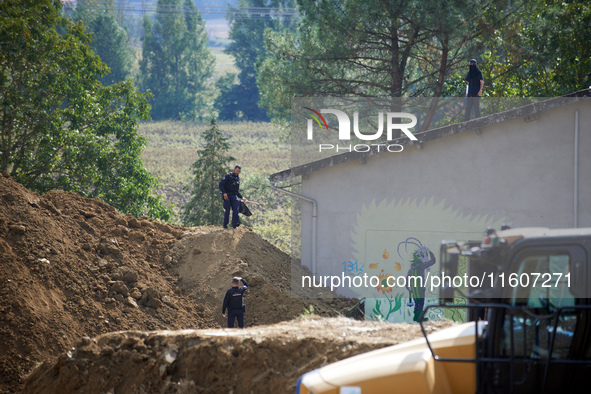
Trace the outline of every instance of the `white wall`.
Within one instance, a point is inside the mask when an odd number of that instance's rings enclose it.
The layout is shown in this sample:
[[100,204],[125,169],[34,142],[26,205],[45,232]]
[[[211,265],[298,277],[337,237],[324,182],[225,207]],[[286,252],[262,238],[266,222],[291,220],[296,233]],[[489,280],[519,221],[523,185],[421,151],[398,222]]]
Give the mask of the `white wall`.
[[[382,153],[368,158],[365,164],[355,161],[313,172],[303,181],[302,194],[318,200],[317,274],[334,275],[343,271],[343,262],[370,258],[369,246],[377,231],[391,232],[391,250],[408,236],[422,237],[437,256],[440,236],[447,233],[451,237],[479,238],[487,225],[499,225],[503,221],[515,227],[541,226],[553,228],[572,227],[574,223],[574,145],[575,111],[579,112],[579,168],[578,217],[579,227],[591,226],[591,142],[591,101],[578,103],[539,113],[539,119],[527,123],[520,118],[484,128],[479,136],[472,131],[425,143],[422,150],[412,145],[400,153]],[[311,205],[304,203],[302,211],[302,263],[309,266],[311,259]]]

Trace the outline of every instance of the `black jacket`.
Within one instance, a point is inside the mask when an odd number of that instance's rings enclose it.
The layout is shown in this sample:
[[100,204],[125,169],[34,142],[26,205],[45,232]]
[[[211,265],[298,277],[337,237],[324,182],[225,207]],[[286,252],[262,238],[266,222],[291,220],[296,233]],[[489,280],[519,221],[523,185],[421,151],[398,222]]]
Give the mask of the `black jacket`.
[[240,309],[244,306],[243,299],[243,293],[247,290],[248,286],[247,282],[243,278],[241,280],[244,286],[234,287],[227,290],[223,303],[222,312],[224,315],[227,309]]
[[470,70],[467,75],[465,79],[468,83],[468,92],[467,97],[479,97],[478,93],[480,90],[480,81],[484,79],[481,70],[476,66],[470,66]]
[[219,183],[219,187],[221,194],[232,194],[237,195],[242,200],[242,196],[239,191],[240,184],[240,180],[239,176],[234,174],[234,172],[230,172],[223,177]]

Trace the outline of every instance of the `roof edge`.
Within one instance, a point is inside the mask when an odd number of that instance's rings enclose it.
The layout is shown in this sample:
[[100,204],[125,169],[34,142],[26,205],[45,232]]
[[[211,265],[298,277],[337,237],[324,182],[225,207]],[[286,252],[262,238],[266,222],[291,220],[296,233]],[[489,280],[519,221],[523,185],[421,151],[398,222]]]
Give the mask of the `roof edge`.
[[[411,141],[406,136],[391,141],[392,143],[404,146],[420,145],[425,142],[434,140],[469,131],[481,129],[488,126],[531,115],[591,98],[591,88],[563,96],[552,98],[536,103],[486,116],[468,121],[445,126],[413,134],[418,138],[418,141]],[[361,160],[380,153],[379,148],[374,146],[368,152],[348,152],[331,156],[283,170],[270,175],[269,179],[272,184],[308,174],[323,169],[355,160]]]

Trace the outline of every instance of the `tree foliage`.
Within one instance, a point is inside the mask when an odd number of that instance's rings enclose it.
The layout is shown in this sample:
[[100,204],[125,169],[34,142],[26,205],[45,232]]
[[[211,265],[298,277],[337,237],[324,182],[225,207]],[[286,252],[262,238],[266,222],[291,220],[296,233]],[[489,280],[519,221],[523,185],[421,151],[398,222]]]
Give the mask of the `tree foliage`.
[[455,0],[442,2],[437,0],[418,1],[414,0],[373,0],[367,1],[297,0],[302,16],[295,33],[266,31],[267,58],[259,65],[258,83],[261,94],[261,104],[274,119],[288,118],[291,98],[295,96],[335,96],[384,97],[441,96],[445,90],[447,77],[465,67],[468,59],[476,56],[478,38],[517,18],[527,0]]
[[89,46],[111,70],[108,74],[100,78],[101,82],[105,85],[116,83],[124,80],[130,76],[132,60],[132,56],[128,42],[128,37],[127,32],[118,22],[115,8],[112,0],[78,0],[73,15],[74,20],[83,24],[88,32],[92,33],[92,41]]
[[220,179],[228,172],[229,163],[236,159],[228,155],[230,147],[228,140],[219,129],[214,118],[212,119],[210,128],[206,130],[203,136],[206,145],[196,153],[198,157],[192,166],[192,170],[194,177],[193,184],[191,188],[191,199],[186,205],[181,215],[181,219],[185,225],[222,225],[223,211],[219,188]]
[[289,27],[292,19],[270,14],[257,15],[236,13],[251,8],[271,8],[279,10],[295,7],[294,0],[240,0],[237,8],[230,8],[228,12],[228,18],[230,25],[229,37],[231,41],[225,52],[234,56],[237,66],[240,71],[238,75],[238,83],[234,84],[234,79],[229,83],[229,76],[218,82],[218,88],[220,92],[215,104],[220,120],[233,120],[238,119],[254,121],[267,121],[268,118],[265,111],[258,106],[260,96],[256,81],[256,63],[266,55],[264,43],[264,29],[281,30]]
[[151,115],[153,119],[179,119],[185,117],[194,117],[205,105],[204,91],[207,79],[212,76],[214,60],[207,47],[207,35],[204,29],[204,23],[197,9],[191,0],[185,0],[181,8],[180,0],[158,0],[158,10],[154,23],[147,15],[144,19],[144,26],[145,34],[142,40],[142,59],[140,63],[140,67],[142,86],[153,94]]
[[[146,142],[136,131],[139,119],[147,119],[149,106],[144,95],[137,92],[130,80],[105,87],[97,79],[107,72],[107,67],[89,47],[90,37],[83,27],[61,16],[61,3],[57,0],[0,1],[0,122],[2,133],[0,141],[0,170],[9,172],[13,178],[32,190],[43,192],[53,189],[61,189],[104,200],[123,212],[167,219],[172,211],[150,192],[158,183],[144,168],[139,157]],[[64,33],[58,33],[58,26]]]
[[529,2],[527,11],[520,20],[501,26],[491,34],[480,41],[484,60],[483,70],[489,77],[490,82],[488,90],[488,95],[502,97],[510,96],[547,97],[562,95],[588,87],[589,83],[584,80],[585,75],[591,71],[591,47],[585,37],[591,37],[591,5],[588,1],[576,0],[557,1],[553,0],[536,0]]

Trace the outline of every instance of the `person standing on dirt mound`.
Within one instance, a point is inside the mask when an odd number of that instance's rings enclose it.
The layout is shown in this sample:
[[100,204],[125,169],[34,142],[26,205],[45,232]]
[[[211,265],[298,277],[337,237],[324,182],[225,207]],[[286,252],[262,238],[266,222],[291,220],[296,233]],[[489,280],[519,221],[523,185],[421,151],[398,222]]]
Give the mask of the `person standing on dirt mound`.
[[[227,290],[223,303],[222,312],[223,317],[228,317],[228,328],[234,328],[235,319],[237,318],[239,327],[244,329],[244,317],[245,307],[243,299],[243,293],[247,290],[248,286],[247,282],[242,277],[234,277],[232,280],[232,287]],[[243,286],[238,286],[242,280]],[[228,310],[228,314],[226,316],[226,309]]]
[[233,171],[224,176],[219,183],[219,188],[222,195],[224,211],[225,209],[224,215],[223,228],[227,230],[230,216],[230,208],[232,211],[232,227],[235,228],[240,225],[239,215],[240,201],[247,202],[246,198],[243,198],[239,191],[240,183],[239,175],[241,171],[241,167],[237,164]]

